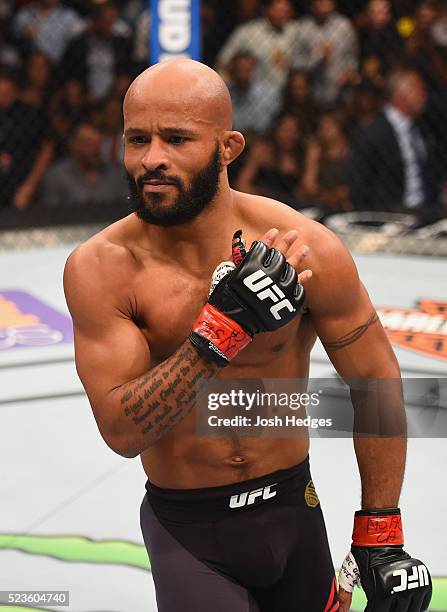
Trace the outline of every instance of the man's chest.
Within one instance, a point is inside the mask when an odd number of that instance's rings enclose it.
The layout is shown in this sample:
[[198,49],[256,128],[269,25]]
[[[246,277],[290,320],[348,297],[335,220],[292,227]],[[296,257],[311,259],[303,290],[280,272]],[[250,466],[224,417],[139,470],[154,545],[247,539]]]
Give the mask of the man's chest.
[[[194,281],[190,278],[179,276],[169,278],[165,276],[158,279],[143,289],[138,283],[135,288],[135,302],[137,306],[134,319],[147,340],[151,351],[151,360],[154,365],[164,360],[174,353],[187,338],[192,328],[208,298],[209,281]],[[257,335],[247,348],[236,359],[242,365],[253,365],[267,363],[275,357],[297,343],[301,344],[298,337],[302,327],[300,326],[301,318],[297,318],[288,325],[272,333],[265,333]]]

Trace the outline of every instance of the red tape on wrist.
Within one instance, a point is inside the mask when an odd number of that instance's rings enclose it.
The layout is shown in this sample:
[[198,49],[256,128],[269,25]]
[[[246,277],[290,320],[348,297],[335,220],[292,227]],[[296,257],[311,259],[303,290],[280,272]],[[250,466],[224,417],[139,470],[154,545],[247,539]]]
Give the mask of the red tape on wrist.
[[222,313],[210,304],[206,304],[202,310],[198,318],[193,327],[193,331],[210,341],[214,345],[230,360],[233,358],[252,341],[252,337],[248,334],[232,319]]
[[353,543],[354,546],[380,546],[403,545],[403,534],[402,523],[400,514],[388,515],[382,516],[378,515],[362,516],[354,516]]

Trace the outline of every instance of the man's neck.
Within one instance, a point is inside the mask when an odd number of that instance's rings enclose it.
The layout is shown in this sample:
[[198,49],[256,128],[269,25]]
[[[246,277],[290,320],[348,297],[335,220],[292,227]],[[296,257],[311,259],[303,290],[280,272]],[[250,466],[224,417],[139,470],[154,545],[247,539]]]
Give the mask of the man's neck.
[[278,24],[274,24],[270,19],[266,18],[266,20],[269,25],[275,32],[279,33],[283,32],[285,27],[286,27],[286,23],[280,25]]
[[161,256],[165,260],[177,265],[193,275],[202,275],[209,272],[210,263],[231,257],[231,242],[234,232],[239,228],[234,199],[234,195],[227,182],[221,189],[212,204],[192,221],[183,225],[172,227],[166,227],[147,224],[143,221],[139,221],[142,225],[142,240],[151,252]]
[[313,18],[316,24],[321,27],[325,25],[333,14],[334,13],[331,13],[323,17],[320,17],[316,15],[313,15]]

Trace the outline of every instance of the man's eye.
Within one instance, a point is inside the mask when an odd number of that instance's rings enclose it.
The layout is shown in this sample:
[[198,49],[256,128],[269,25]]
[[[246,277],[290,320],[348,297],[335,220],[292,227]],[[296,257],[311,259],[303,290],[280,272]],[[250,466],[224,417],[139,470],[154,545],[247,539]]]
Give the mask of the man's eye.
[[170,136],[169,139],[169,143],[172,144],[182,144],[187,141],[187,138],[179,136]]
[[148,140],[146,137],[142,136],[134,136],[129,139],[129,140],[131,143],[138,144],[142,144],[148,142]]

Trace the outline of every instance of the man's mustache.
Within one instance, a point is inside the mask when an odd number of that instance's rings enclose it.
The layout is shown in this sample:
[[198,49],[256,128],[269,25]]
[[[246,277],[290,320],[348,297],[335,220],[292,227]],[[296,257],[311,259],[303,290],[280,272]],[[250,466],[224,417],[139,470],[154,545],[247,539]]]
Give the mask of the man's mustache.
[[136,182],[140,190],[143,188],[145,182],[151,180],[156,180],[167,183],[175,185],[181,188],[183,185],[180,179],[177,177],[166,175],[159,171],[154,171],[152,172],[148,172],[138,178]]

